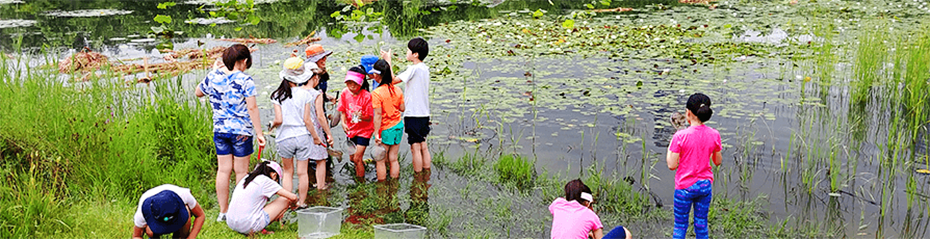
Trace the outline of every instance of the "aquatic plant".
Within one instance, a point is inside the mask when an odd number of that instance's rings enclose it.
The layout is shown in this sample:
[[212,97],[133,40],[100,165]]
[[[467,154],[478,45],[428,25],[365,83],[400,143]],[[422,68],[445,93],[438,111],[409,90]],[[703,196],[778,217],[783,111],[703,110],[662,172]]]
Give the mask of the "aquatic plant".
[[520,189],[525,189],[533,186],[534,179],[536,176],[535,164],[525,157],[509,154],[505,154],[500,157],[494,165],[494,169],[498,177],[498,182],[505,184],[511,184]]

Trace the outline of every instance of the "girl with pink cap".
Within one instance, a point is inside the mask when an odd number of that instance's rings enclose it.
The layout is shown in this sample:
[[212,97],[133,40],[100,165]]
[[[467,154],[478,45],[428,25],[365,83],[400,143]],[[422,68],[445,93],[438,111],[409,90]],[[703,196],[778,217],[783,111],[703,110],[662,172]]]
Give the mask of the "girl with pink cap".
[[373,119],[373,112],[370,92],[367,89],[367,83],[364,79],[366,74],[361,66],[356,66],[349,69],[345,78],[346,88],[341,92],[339,104],[337,109],[341,115],[343,129],[349,141],[355,144],[355,153],[350,156],[350,160],[355,164],[356,176],[360,178],[364,177],[365,169],[362,158],[366,149],[369,144],[371,136],[374,130],[372,121]]

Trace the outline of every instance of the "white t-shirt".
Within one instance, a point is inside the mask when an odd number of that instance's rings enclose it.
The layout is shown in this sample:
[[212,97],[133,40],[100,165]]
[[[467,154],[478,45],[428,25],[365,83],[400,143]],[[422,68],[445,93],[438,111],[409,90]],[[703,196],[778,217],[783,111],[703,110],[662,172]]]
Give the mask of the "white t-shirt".
[[406,88],[404,91],[404,99],[406,110],[403,115],[406,117],[430,117],[429,100],[429,85],[430,79],[428,66],[423,62],[409,66],[406,70],[398,75],[398,78],[406,84]]
[[134,223],[136,227],[142,228],[146,226],[147,224],[142,212],[142,205],[146,199],[165,190],[169,190],[177,194],[188,208],[192,209],[197,206],[197,202],[195,198],[191,194],[189,189],[170,184],[165,184],[153,188],[143,193],[139,201],[136,212],[134,216]]
[[276,100],[272,100],[273,103],[281,106],[282,116],[282,124],[278,130],[276,138],[276,142],[280,142],[286,139],[304,135],[309,135],[309,132],[306,127],[303,120],[304,110],[307,104],[312,104],[315,99],[315,95],[308,91],[299,87],[292,87],[291,89],[292,97],[281,102]]
[[240,180],[233,192],[226,217],[227,225],[232,229],[242,233],[246,233],[256,228],[262,228],[267,225],[259,225],[265,224],[264,213],[263,209],[270,197],[274,195],[282,188],[279,184],[268,177],[263,175],[259,175],[252,180],[247,187],[242,188],[246,178]]

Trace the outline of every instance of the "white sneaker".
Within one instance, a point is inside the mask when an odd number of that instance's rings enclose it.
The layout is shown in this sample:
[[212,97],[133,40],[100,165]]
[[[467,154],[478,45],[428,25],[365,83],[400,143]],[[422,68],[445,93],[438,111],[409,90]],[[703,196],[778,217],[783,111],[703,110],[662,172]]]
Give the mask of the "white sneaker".
[[219,213],[219,214],[216,220],[217,222],[221,222],[226,221],[226,213]]

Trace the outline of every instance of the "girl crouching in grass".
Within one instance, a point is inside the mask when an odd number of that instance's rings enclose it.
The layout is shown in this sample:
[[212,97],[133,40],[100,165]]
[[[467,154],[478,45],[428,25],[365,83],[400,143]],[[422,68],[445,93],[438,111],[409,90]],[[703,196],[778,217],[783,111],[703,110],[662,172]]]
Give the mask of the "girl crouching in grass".
[[553,216],[553,221],[551,231],[551,238],[556,239],[561,239],[565,238],[574,239],[586,239],[590,237],[595,239],[610,238],[633,238],[628,230],[621,226],[617,226],[606,235],[603,232],[603,226],[599,218],[592,208],[593,202],[593,196],[590,189],[578,178],[567,183],[564,188],[565,198],[558,198],[548,207]]
[[[298,196],[282,188],[279,183],[282,170],[278,163],[271,161],[263,161],[245,178],[237,184],[232,196],[226,222],[231,229],[243,234],[251,234],[257,232],[264,234],[274,233],[263,229],[269,224],[282,218],[287,209],[296,207]],[[280,196],[272,202],[267,203],[274,194]]]

